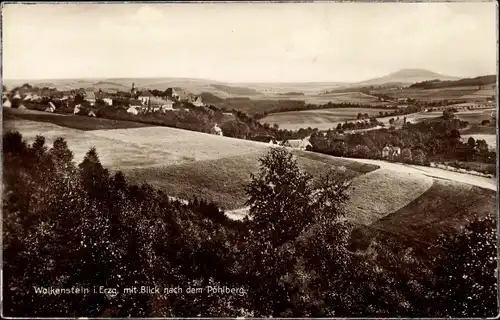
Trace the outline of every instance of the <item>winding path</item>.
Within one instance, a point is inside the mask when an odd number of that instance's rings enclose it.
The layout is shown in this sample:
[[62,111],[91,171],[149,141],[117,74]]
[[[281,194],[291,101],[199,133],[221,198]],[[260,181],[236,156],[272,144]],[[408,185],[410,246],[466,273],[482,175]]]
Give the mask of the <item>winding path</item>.
[[[398,163],[389,162],[381,160],[368,159],[348,158],[341,157],[343,159],[368,164],[378,165],[381,168],[374,171],[373,172],[384,169],[400,173],[406,173],[440,179],[449,180],[472,185],[490,190],[497,191],[497,182],[496,178],[488,178],[465,173],[460,173],[432,167],[421,166]],[[248,214],[249,206],[224,212],[230,219],[237,220],[241,220]]]

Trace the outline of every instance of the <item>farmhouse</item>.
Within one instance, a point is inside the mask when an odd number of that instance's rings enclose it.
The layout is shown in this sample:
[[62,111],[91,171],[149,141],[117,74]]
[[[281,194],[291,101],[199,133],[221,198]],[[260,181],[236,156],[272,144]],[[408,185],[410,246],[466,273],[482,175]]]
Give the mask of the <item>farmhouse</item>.
[[296,149],[303,150],[312,150],[312,145],[308,140],[304,139],[295,139],[293,140],[289,140],[284,143],[284,146],[289,147]]
[[395,160],[400,156],[401,152],[401,151],[400,147],[386,146],[385,146],[382,151],[382,157],[385,159]]
[[144,91],[142,91],[138,98],[141,102],[144,105],[148,105],[152,97],[154,97],[152,93],[150,91],[146,90]]

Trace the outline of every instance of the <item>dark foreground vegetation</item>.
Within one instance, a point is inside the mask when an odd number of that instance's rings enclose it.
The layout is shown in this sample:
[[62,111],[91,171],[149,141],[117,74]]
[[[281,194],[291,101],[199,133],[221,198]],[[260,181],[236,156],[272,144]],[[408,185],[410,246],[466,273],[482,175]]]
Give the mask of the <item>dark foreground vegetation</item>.
[[[349,184],[338,169],[315,181],[301,171],[290,153],[277,147],[261,159],[261,170],[247,187],[251,220],[236,222],[228,220],[216,205],[195,199],[186,205],[169,199],[167,190],[156,190],[148,185],[131,186],[120,172],[111,175],[100,163],[96,150],[91,149],[80,164],[74,164],[71,152],[63,139],[57,139],[49,149],[40,135],[32,145],[28,145],[17,132],[9,132],[3,135],[3,310],[4,316],[73,317],[154,316],[159,317],[234,316],[339,316],[456,316],[483,317],[496,315],[496,257],[495,224],[492,218],[474,221],[459,234],[446,234],[433,245],[433,259],[422,260],[402,248],[419,245],[410,241],[394,250],[379,244],[376,251],[348,251],[353,226],[344,219],[343,205],[348,196]],[[35,292],[43,288],[61,289],[82,288],[83,293],[44,294]],[[140,293],[141,286],[159,287],[159,293]],[[216,287],[234,289],[228,293],[212,292],[207,289]],[[202,288],[198,293],[188,293],[187,288]],[[174,292],[165,289],[178,287],[182,290]],[[124,290],[136,286],[137,293]]]

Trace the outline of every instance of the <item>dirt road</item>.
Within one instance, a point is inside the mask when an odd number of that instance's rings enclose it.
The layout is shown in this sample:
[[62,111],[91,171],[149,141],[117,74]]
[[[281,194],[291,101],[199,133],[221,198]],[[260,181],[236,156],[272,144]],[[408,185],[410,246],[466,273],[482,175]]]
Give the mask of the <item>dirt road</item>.
[[452,172],[447,170],[436,168],[423,166],[411,165],[399,163],[388,162],[380,160],[350,158],[343,158],[346,160],[350,160],[363,163],[377,165],[383,168],[388,169],[393,171],[420,174],[435,178],[455,181],[472,185],[496,191],[497,189],[497,180],[494,178],[487,178],[464,173]]
[[[492,190],[497,191],[497,180],[494,178],[487,178],[464,173],[453,172],[446,170],[437,168],[397,163],[388,162],[380,160],[349,158],[342,158],[344,159],[368,164],[372,164],[380,166],[380,170],[385,169],[401,173],[408,173],[418,175],[422,175],[434,178],[454,181]],[[234,210],[226,211],[226,215],[231,219],[236,220],[242,220],[247,215],[249,208],[245,207]]]

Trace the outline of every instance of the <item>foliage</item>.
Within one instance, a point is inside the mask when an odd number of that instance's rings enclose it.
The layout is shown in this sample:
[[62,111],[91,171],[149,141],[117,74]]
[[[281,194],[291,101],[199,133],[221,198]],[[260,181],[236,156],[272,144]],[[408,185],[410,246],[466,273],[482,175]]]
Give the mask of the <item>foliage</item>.
[[481,220],[473,221],[457,235],[442,237],[439,242],[440,254],[435,257],[433,262],[436,266],[435,277],[435,291],[432,298],[433,313],[440,317],[491,317],[497,315],[497,278],[498,274],[496,256],[497,249],[496,228],[496,222],[491,216]]
[[[80,165],[74,164],[72,152],[63,139],[57,139],[52,148],[47,148],[44,137],[38,136],[32,145],[27,144],[18,132],[6,132],[3,137],[4,170],[3,175],[3,311],[6,316],[55,317],[232,317],[287,316],[302,317],[395,316],[436,316],[457,309],[457,315],[478,316],[491,313],[495,306],[495,290],[487,286],[493,278],[494,258],[494,220],[473,224],[468,231],[440,244],[445,250],[435,259],[435,278],[419,271],[425,265],[406,252],[400,253],[379,248],[376,255],[351,253],[347,248],[352,227],[345,217],[344,204],[350,192],[344,173],[339,167],[316,181],[304,174],[288,151],[282,148],[273,149],[261,159],[261,169],[248,186],[250,218],[242,222],[229,221],[215,204],[197,198],[186,204],[171,200],[167,194],[146,184],[139,186],[129,185],[121,172],[111,173],[101,165],[97,151],[91,148]],[[125,294],[124,287],[159,286],[158,288],[218,286],[239,289],[243,293],[213,294],[206,290],[198,294]],[[90,288],[86,294],[43,295],[35,292],[34,287],[55,288]],[[117,295],[93,293],[101,287],[120,289]]]

